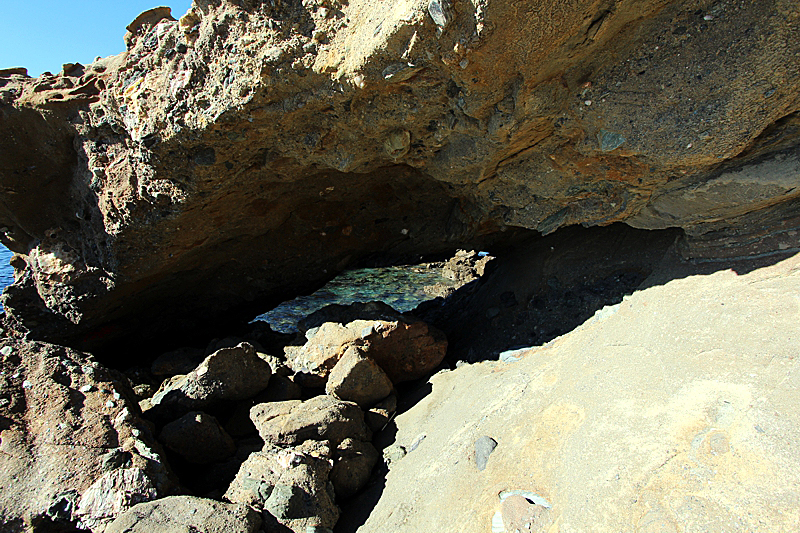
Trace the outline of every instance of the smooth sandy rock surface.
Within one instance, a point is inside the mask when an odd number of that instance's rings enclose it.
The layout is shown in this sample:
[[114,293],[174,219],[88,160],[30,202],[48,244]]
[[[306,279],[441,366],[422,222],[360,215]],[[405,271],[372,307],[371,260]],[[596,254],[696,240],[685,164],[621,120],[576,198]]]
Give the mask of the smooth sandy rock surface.
[[256,533],[262,524],[258,513],[245,505],[233,504],[189,496],[173,496],[155,501],[136,505],[118,517],[108,529],[106,533],[156,533]]
[[[721,270],[705,275],[684,275],[637,292],[616,306],[605,308],[576,330],[541,347],[529,349],[516,363],[485,362],[439,373],[431,378],[432,391],[416,405],[396,418],[397,443],[407,445],[421,432],[428,437],[388,472],[379,502],[368,518],[342,515],[351,525],[366,520],[359,533],[394,531],[487,532],[494,514],[501,510],[500,493],[513,490],[528,491],[552,505],[541,531],[699,532],[718,531],[790,532],[800,523],[800,453],[795,445],[800,437],[800,329],[800,255],[754,271]],[[483,472],[474,467],[474,441],[487,434],[499,442]]]

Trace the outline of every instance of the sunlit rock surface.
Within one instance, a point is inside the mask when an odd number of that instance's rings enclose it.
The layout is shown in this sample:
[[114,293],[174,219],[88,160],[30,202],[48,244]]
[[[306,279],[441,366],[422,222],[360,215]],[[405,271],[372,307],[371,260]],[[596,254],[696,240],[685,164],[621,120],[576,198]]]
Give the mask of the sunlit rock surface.
[[503,242],[515,227],[550,233],[565,225],[606,225],[620,220],[642,228],[682,227],[690,236],[687,252],[703,257],[734,256],[796,246],[798,172],[800,13],[792,0],[698,2],[653,0],[546,2],[474,1],[235,2],[200,0],[176,21],[161,9],[140,17],[128,27],[126,53],[87,65],[66,65],[61,74],[31,79],[19,71],[0,71],[0,169],[2,242],[21,255],[19,279],[3,298],[11,331],[92,349],[121,338],[137,340],[202,331],[254,315],[286,298],[312,290],[341,270],[368,256],[416,255],[451,250],[478,242]]

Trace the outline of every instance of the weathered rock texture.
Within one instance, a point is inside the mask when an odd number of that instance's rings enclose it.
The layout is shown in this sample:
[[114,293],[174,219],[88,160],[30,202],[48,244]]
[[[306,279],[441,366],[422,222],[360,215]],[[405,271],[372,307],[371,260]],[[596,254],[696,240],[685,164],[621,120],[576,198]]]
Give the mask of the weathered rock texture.
[[368,254],[414,254],[450,250],[479,239],[504,240],[508,228],[521,227],[548,233],[569,224],[605,225],[619,220],[643,228],[682,227],[690,236],[689,253],[709,257],[797,246],[790,235],[800,219],[797,152],[800,129],[800,13],[794,0],[582,0],[521,3],[501,0],[303,1],[197,0],[179,22],[156,11],[131,24],[125,53],[34,80],[12,71],[0,72],[0,169],[2,242],[21,256],[17,281],[3,299],[13,329],[82,346],[99,346],[135,332],[140,340],[252,316],[271,303],[315,286]]
[[[396,443],[408,447],[424,433],[427,438],[413,451],[393,463],[386,477],[352,508],[344,509],[337,532],[488,532],[493,521],[508,533],[533,523],[532,531],[623,531],[627,532],[794,531],[800,519],[800,452],[795,444],[800,436],[800,359],[797,351],[800,314],[800,254],[793,257],[763,269],[727,268],[702,275],[685,265],[658,270],[654,285],[601,312],[582,326],[544,346],[529,349],[514,363],[495,361],[463,366],[431,377],[431,392],[413,407],[396,417]],[[473,459],[476,440],[488,435],[498,443],[482,472]],[[533,506],[511,498],[518,490]]]
[[205,533],[254,533],[259,530],[261,523],[260,515],[249,507],[239,504],[231,504],[188,496],[173,496],[155,501],[138,504],[118,517],[108,529],[108,533],[149,533],[157,531],[170,532],[186,532],[201,531]]
[[135,504],[167,495],[176,487],[148,425],[136,415],[137,409],[132,392],[122,376],[100,366],[87,355],[44,343],[14,342],[4,339],[0,348],[0,501],[0,531],[9,533],[21,531],[70,531],[76,527],[101,533],[117,515]]

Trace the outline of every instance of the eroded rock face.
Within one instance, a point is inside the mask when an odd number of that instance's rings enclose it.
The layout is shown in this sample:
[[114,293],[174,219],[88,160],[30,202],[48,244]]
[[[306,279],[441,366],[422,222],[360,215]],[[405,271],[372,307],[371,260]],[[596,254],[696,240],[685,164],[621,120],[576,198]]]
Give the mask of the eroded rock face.
[[177,22],[163,12],[140,18],[129,33],[126,53],[33,80],[18,72],[0,72],[0,184],[8,194],[0,212],[4,243],[24,257],[25,268],[3,301],[15,331],[83,346],[100,346],[136,331],[139,339],[194,330],[254,315],[281,299],[312,288],[367,254],[418,254],[456,249],[473,241],[506,239],[502,230],[519,227],[546,233],[571,224],[604,225],[619,221],[646,228],[679,226],[701,241],[710,233],[712,244],[691,249],[696,254],[751,252],[751,240],[788,240],[790,229],[779,225],[796,206],[800,92],[798,11],[793,0],[746,1],[627,0],[608,5],[591,0],[539,2],[526,8],[509,1],[397,2],[229,2],[202,0]]
[[28,527],[62,530],[75,526],[101,533],[116,516],[137,503],[165,496],[175,489],[175,481],[163,459],[149,426],[138,415],[133,393],[121,376],[97,364],[90,356],[61,347],[42,343],[16,342],[4,339],[0,348],[0,476],[0,531],[20,531]]

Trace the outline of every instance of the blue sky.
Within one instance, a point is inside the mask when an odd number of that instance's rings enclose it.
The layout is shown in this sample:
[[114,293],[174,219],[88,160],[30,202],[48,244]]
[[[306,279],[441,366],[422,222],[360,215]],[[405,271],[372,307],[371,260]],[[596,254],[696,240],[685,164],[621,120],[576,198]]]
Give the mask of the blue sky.
[[27,66],[29,75],[36,76],[47,70],[58,74],[63,63],[72,62],[89,63],[99,56],[103,57],[123,52],[125,48],[123,40],[126,26],[141,12],[156,6],[170,6],[175,19],[181,17],[191,5],[191,0],[164,0],[160,3],[156,0],[0,0],[0,68]]

